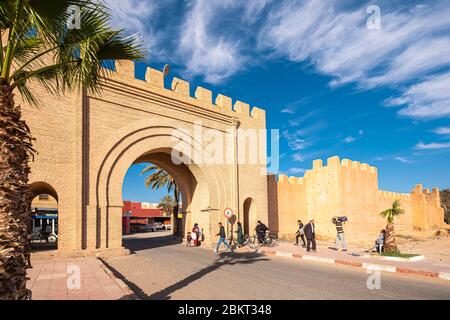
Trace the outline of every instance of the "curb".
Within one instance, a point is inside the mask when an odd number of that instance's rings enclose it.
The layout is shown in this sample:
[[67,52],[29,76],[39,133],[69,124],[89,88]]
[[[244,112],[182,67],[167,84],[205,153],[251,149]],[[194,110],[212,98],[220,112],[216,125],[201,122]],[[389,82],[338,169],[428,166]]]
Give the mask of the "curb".
[[126,296],[132,296],[134,301],[135,300],[140,300],[140,298],[125,284],[122,280],[117,278],[113,273],[101,260],[102,259],[97,258],[97,261],[102,269],[106,272],[109,277],[113,279]]
[[425,277],[432,278],[437,278],[450,281],[450,273],[444,272],[436,272],[412,269],[408,268],[392,266],[393,265],[385,265],[370,263],[365,263],[346,260],[329,258],[324,257],[296,254],[290,252],[276,251],[268,251],[261,249],[257,252],[270,256],[276,256],[288,258],[299,259],[319,262],[324,263],[341,265],[353,267],[360,268],[373,271],[380,271]]

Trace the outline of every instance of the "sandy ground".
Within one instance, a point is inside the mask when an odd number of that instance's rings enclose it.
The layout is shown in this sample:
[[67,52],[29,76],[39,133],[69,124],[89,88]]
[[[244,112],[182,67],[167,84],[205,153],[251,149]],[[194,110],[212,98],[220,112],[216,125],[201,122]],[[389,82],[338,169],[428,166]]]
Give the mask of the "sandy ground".
[[398,245],[401,252],[421,254],[428,258],[441,262],[450,263],[450,229],[441,229],[441,233],[437,234],[435,232],[410,234],[407,235],[399,234],[397,238]]

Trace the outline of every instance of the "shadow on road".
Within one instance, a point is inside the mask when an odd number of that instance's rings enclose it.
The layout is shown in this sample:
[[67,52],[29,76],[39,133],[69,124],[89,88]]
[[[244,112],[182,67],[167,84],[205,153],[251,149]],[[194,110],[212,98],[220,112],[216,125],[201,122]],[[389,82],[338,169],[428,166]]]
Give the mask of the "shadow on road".
[[115,276],[125,282],[130,289],[141,299],[150,300],[166,300],[171,299],[171,294],[187,286],[193,282],[200,279],[206,275],[217,270],[226,265],[251,264],[262,261],[266,261],[270,259],[263,258],[263,255],[258,253],[252,252],[235,253],[229,252],[224,252],[219,254],[214,263],[207,266],[166,288],[150,295],[148,295],[136,284],[126,279],[123,275],[110,265],[106,261],[102,260],[105,265],[112,271]]
[[167,246],[176,245],[182,243],[183,239],[179,237],[172,235],[163,235],[149,238],[123,238],[123,246],[131,251],[131,253],[135,253],[139,251],[150,249]]

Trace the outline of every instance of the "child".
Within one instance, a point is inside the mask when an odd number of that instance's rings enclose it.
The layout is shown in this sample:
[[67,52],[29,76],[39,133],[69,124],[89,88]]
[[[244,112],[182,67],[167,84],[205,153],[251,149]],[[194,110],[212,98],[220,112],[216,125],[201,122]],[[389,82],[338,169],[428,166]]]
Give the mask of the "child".
[[192,242],[191,232],[188,232],[187,235],[187,241],[186,246],[188,247],[192,246],[191,240]]
[[378,237],[375,242],[375,247],[377,252],[381,254],[383,250],[385,237],[385,230],[383,229],[378,236]]

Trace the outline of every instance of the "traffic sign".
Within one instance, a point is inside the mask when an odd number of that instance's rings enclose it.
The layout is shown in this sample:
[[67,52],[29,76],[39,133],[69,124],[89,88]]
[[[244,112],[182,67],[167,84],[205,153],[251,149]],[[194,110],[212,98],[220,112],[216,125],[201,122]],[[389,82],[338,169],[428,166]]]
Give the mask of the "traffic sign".
[[224,214],[227,219],[230,219],[234,214],[232,209],[228,208],[227,207],[224,211]]

